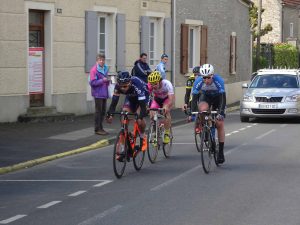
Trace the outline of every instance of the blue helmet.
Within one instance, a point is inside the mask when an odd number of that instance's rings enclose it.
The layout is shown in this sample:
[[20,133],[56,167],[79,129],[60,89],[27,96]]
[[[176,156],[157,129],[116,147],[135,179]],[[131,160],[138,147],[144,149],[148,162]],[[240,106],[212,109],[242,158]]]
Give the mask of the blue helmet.
[[129,72],[125,71],[119,71],[118,74],[117,78],[117,82],[120,84],[124,84],[125,82],[125,84],[130,82],[131,80],[131,74],[130,76]]

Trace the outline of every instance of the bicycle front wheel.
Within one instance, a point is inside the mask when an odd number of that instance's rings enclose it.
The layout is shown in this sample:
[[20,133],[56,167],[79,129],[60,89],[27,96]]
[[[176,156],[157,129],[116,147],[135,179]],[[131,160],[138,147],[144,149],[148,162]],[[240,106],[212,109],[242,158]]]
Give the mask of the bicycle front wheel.
[[201,140],[200,145],[201,159],[202,165],[204,172],[208,174],[210,170],[212,158],[213,156],[211,153],[212,146],[212,142],[210,134],[210,132],[207,128],[203,128],[202,132],[201,133]]
[[201,131],[199,118],[197,118],[194,126],[194,133],[196,148],[198,152],[201,152],[200,146],[201,144]]
[[219,150],[219,144],[218,139],[214,138],[216,139],[213,139],[213,145],[212,143],[213,149],[214,159],[216,166],[220,166],[218,162]]
[[159,147],[157,134],[158,132],[157,130],[154,122],[152,122],[150,126],[150,128],[148,132],[147,138],[148,146],[147,151],[149,160],[151,163],[155,163],[156,159],[158,155],[158,149]]
[[168,158],[171,156],[172,146],[173,135],[172,133],[172,129],[170,126],[169,141],[168,143],[163,143],[163,152],[165,157]]
[[133,152],[133,161],[134,167],[138,172],[141,169],[144,161],[145,153],[146,152],[142,151],[140,146],[135,146],[135,148]]
[[122,177],[125,170],[127,158],[127,149],[128,151],[127,141],[125,137],[125,135],[123,131],[120,131],[117,137],[114,145],[113,158],[113,167],[115,175],[117,178],[121,178]]

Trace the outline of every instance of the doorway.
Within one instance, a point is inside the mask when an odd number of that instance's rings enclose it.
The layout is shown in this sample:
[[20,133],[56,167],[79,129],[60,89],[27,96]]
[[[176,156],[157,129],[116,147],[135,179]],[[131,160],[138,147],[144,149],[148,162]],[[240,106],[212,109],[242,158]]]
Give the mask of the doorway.
[[40,53],[41,61],[35,64],[36,66],[34,69],[33,74],[31,74],[29,86],[34,87],[34,91],[30,90],[29,92],[30,100],[30,107],[39,107],[44,106],[45,102],[44,89],[45,91],[45,86],[44,53],[44,30],[44,11],[36,10],[29,10],[29,53],[31,49],[39,49]]

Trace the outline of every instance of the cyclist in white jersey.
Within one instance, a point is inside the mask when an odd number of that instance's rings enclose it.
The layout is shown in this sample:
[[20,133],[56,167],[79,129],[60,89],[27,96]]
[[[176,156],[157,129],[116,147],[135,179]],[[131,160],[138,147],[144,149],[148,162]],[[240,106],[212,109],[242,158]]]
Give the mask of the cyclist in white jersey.
[[[170,141],[169,135],[170,131],[171,123],[171,117],[170,113],[171,109],[173,106],[175,97],[174,94],[174,90],[172,85],[170,81],[163,79],[158,71],[153,71],[148,77],[148,85],[149,93],[152,93],[153,97],[150,108],[164,108],[166,118],[164,122],[165,130],[164,143],[169,143]],[[154,117],[153,116],[153,112],[150,112],[150,118]]]

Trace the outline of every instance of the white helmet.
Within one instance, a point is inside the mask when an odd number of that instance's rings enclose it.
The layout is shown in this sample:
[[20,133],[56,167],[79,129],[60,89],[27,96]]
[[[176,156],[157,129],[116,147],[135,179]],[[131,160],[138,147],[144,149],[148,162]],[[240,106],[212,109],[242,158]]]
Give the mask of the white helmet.
[[214,69],[212,65],[210,64],[205,64],[201,66],[200,69],[200,74],[203,76],[208,76],[214,74]]

